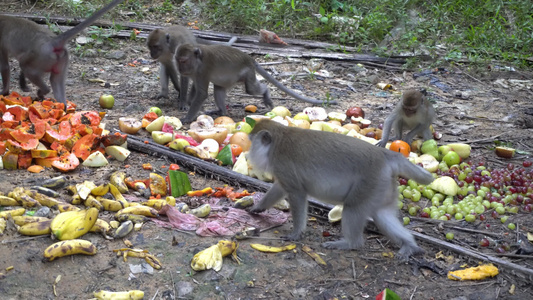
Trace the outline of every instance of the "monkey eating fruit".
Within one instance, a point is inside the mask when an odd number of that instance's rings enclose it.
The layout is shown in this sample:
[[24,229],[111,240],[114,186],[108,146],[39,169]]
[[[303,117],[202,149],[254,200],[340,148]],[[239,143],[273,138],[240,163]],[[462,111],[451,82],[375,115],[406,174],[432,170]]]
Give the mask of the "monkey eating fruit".
[[398,200],[397,177],[401,176],[425,184],[431,183],[434,179],[431,173],[410,162],[399,153],[377,147],[358,139],[335,133],[288,127],[270,120],[261,120],[255,126],[250,135],[252,145],[249,154],[250,161],[255,168],[271,173],[274,177],[274,184],[261,200],[252,207],[251,212],[258,213],[273,206],[277,202],[287,196],[293,220],[293,230],[286,238],[292,240],[299,239],[306,226],[308,206],[307,195],[330,204],[343,204],[342,221],[342,239],[323,243],[324,247],[334,249],[355,249],[361,247],[364,243],[363,231],[368,217],[372,217],[379,230],[394,242],[401,246],[397,256],[403,259],[423,251],[417,245],[413,237],[398,219]]
[[[408,90],[403,93],[402,99],[387,118],[384,124],[382,134],[382,138],[376,145],[381,147],[385,147],[388,141],[391,128],[394,128],[395,133],[397,136],[394,140],[400,139],[410,144],[416,135],[420,135],[423,137],[424,141],[432,138],[430,126],[434,119],[435,115],[435,111],[433,105],[426,99],[426,91],[412,90]],[[408,129],[410,130],[404,138],[402,138],[402,129]]]
[[3,85],[1,93],[5,95],[9,94],[10,86],[10,79],[9,56],[14,56],[20,64],[20,82],[22,90],[27,90],[24,76],[38,87],[38,97],[42,99],[51,90],[42,79],[45,73],[50,73],[50,81],[55,99],[66,106],[65,86],[69,55],[66,46],[67,41],[95,21],[102,15],[124,0],[115,0],[73,28],[57,36],[47,29],[31,21],[13,17],[0,15],[0,69]]
[[[314,104],[323,104],[323,101],[309,98],[302,96],[287,88],[274,78],[265,70],[251,57],[238,49],[225,45],[196,45],[186,44],[179,47],[177,53],[178,67],[181,75],[189,77],[193,80],[194,95],[190,103],[190,107],[186,117],[181,121],[188,124],[196,117],[208,95],[208,86],[211,81],[214,86],[214,96],[218,111],[222,115],[226,115],[226,110],[225,103],[227,90],[234,86],[238,82],[244,82],[246,94],[254,95],[261,95],[263,98],[263,102],[268,108],[272,108],[273,104],[270,97],[270,93],[267,86],[259,82],[256,77],[256,71],[267,80],[286,93],[299,100]],[[337,104],[334,100],[329,104]]]

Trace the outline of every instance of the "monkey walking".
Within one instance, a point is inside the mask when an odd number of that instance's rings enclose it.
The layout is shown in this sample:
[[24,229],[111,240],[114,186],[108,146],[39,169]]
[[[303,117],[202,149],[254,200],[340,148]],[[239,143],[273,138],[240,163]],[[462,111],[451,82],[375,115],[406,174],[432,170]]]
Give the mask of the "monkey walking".
[[0,15],[0,69],[3,85],[1,93],[5,95],[9,94],[10,86],[10,79],[9,56],[13,56],[18,60],[21,70],[19,79],[22,90],[27,91],[25,76],[38,87],[38,97],[42,98],[51,91],[42,78],[45,73],[50,73],[50,81],[54,96],[56,100],[66,105],[65,86],[69,56],[66,42],[87,27],[112,8],[124,0],[115,0],[110,3],[73,28],[57,36],[50,31],[29,20]]
[[[189,77],[193,80],[194,95],[190,102],[190,107],[186,117],[181,121],[188,124],[196,117],[208,95],[208,86],[211,81],[214,86],[214,94],[215,102],[218,108],[217,112],[223,115],[227,114],[225,105],[227,90],[234,86],[238,82],[244,82],[246,94],[254,95],[259,95],[263,96],[263,103],[269,108],[274,107],[267,86],[257,81],[256,75],[256,71],[266,79],[284,92],[299,100],[314,104],[323,104],[323,101],[309,98],[302,96],[287,88],[274,78],[248,55],[238,49],[225,45],[198,45],[186,44],[179,47],[177,53],[178,68],[181,75]],[[333,100],[330,104],[337,104]]]
[[[382,138],[376,145],[384,148],[389,139],[391,128],[394,128],[395,133],[397,136],[395,140],[400,139],[410,144],[416,135],[422,135],[423,139],[427,140],[432,138],[430,126],[434,119],[435,115],[435,111],[433,105],[427,100],[425,91],[413,90],[408,90],[403,93],[402,99],[386,119],[383,127]],[[402,138],[402,131],[404,128],[410,130],[404,138]]]
[[293,240],[299,239],[306,227],[308,204],[306,197],[310,196],[322,201],[333,204],[343,204],[342,221],[342,239],[323,243],[324,247],[334,249],[356,249],[364,244],[363,230],[370,215],[382,233],[401,246],[398,254],[403,260],[414,254],[422,252],[413,237],[398,219],[397,198],[398,200],[397,177],[401,176],[425,184],[431,183],[434,179],[431,173],[410,162],[399,153],[376,147],[361,140],[334,133],[302,129],[295,127],[288,127],[270,120],[261,120],[255,126],[250,135],[252,145],[249,154],[249,158],[254,167],[272,173],[275,179],[274,184],[261,200],[252,207],[251,212],[258,213],[273,206],[277,202],[287,196],[293,220],[293,230],[286,238]]

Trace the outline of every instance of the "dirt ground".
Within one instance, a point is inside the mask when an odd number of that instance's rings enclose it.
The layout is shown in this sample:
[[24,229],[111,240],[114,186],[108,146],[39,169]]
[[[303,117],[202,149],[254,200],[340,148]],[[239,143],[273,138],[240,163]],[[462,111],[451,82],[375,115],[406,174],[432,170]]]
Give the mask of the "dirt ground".
[[[162,270],[151,270],[141,259],[129,258],[126,263],[111,250],[126,247],[121,239],[107,240],[95,233],[83,236],[97,246],[99,252],[94,256],[71,256],[47,263],[41,262],[43,250],[53,242],[49,237],[27,239],[15,232],[0,236],[0,271],[7,275],[0,282],[0,299],[90,299],[93,291],[104,289],[117,291],[139,289],[144,290],[146,299],[372,299],[385,288],[390,288],[403,299],[530,299],[533,295],[530,276],[501,267],[496,277],[477,282],[460,282],[447,279],[446,271],[463,266],[478,266],[480,260],[422,241],[418,243],[426,252],[405,263],[383,254],[398,251],[397,247],[371,227],[366,232],[367,241],[363,249],[355,251],[338,251],[321,248],[320,243],[333,237],[324,237],[323,231],[338,236],[341,225],[329,223],[321,216],[308,222],[307,232],[296,250],[273,254],[262,253],[250,248],[249,243],[283,245],[277,238],[292,229],[290,222],[261,234],[265,239],[241,240],[238,251],[241,265],[227,257],[220,272],[208,271],[194,272],[189,265],[195,253],[216,243],[221,237],[203,237],[159,227],[150,221],[127,237],[135,247],[147,250],[162,261]],[[494,140],[510,142],[518,149],[531,153],[533,149],[533,128],[532,77],[529,71],[495,71],[494,66],[473,70],[466,64],[428,72],[431,67],[422,66],[416,71],[398,72],[325,60],[321,69],[327,71],[313,78],[302,71],[309,61],[272,57],[254,57],[261,62],[280,62],[266,68],[286,85],[311,97],[322,99],[329,93],[340,105],[326,107],[327,111],[343,111],[352,106],[361,106],[373,124],[381,124],[400,97],[398,92],[411,88],[425,88],[438,113],[434,128],[443,135],[438,145],[450,142],[471,142],[473,162],[483,161],[492,168],[503,168],[510,162],[520,166],[523,160],[531,158],[531,154],[518,154],[510,160],[497,157],[491,149]],[[154,100],[159,88],[159,67],[150,57],[143,40],[112,39],[112,45],[106,44],[96,51],[72,52],[67,83],[67,98],[78,105],[78,110],[102,111],[97,101],[101,94],[110,93],[116,98],[115,106],[107,111],[103,121],[109,130],[118,129],[118,118],[126,115],[140,119],[151,106],[161,107],[165,115],[183,118],[185,113],[174,108],[172,103],[178,94],[171,89],[171,100]],[[495,251],[479,247],[483,230],[499,235],[496,239],[515,244],[518,233],[533,232],[533,221],[530,214],[521,211],[509,218],[519,225],[516,232],[510,231],[496,219],[491,218],[473,223],[447,221],[447,225],[474,230],[449,229],[456,234],[450,243],[493,256]],[[147,178],[150,171],[142,169],[142,163],[150,163],[155,169],[164,172],[170,160],[133,151],[125,163],[111,160],[108,166],[95,169],[80,166],[76,171],[67,174],[71,184],[85,181],[106,182],[111,171],[123,170],[133,178]],[[18,186],[29,186],[32,180],[60,175],[56,170],[48,169],[39,175],[22,170],[14,171],[0,170],[0,190],[6,193]],[[260,113],[268,112],[259,98],[248,97],[238,86],[228,96],[229,116],[238,121],[245,115],[244,105],[257,104]],[[445,241],[442,225],[413,218],[408,228]],[[270,87],[274,104],[286,106],[294,114],[303,110],[307,105],[280,94],[274,87]],[[224,183],[193,173],[190,177],[193,189],[220,186]],[[328,264],[324,268],[300,249],[305,244],[317,251]],[[502,258],[533,270],[532,255]],[[392,84],[395,91],[384,91],[375,86],[376,81]],[[203,109],[215,109],[211,94]],[[113,214],[103,211],[100,216],[107,220],[113,220]],[[52,286],[59,274],[62,278],[56,285],[56,297]],[[13,60],[11,74],[15,74],[18,65]],[[65,190],[61,191],[61,199],[70,199]],[[102,79],[105,85],[91,79]],[[2,271],[12,265],[14,270]],[[135,270],[142,264],[142,272]]]

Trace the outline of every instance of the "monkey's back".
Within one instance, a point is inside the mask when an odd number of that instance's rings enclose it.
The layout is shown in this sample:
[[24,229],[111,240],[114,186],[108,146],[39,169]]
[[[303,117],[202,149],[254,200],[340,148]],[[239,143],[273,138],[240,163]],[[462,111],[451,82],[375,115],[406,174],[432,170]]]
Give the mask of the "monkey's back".
[[16,57],[18,53],[25,53],[28,47],[29,41],[36,44],[46,43],[56,36],[49,30],[40,26],[35,22],[24,19],[7,16],[0,16],[0,46],[3,46],[2,50]]

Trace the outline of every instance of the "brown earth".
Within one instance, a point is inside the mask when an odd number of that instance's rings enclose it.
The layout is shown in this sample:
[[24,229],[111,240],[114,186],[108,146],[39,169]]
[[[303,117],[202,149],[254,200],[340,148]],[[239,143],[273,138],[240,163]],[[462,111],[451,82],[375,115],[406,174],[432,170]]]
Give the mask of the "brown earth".
[[[47,263],[41,262],[43,250],[53,242],[49,237],[29,239],[12,231],[0,236],[0,272],[6,275],[0,282],[0,299],[87,299],[92,297],[92,292],[103,289],[119,291],[141,288],[147,299],[372,299],[385,288],[393,289],[402,299],[530,299],[533,294],[530,275],[500,267],[500,275],[477,282],[460,282],[447,279],[446,271],[463,266],[477,266],[481,261],[426,242],[418,242],[426,252],[404,264],[385,254],[399,250],[372,227],[366,232],[367,242],[363,249],[355,251],[337,251],[321,248],[320,243],[332,237],[323,237],[323,231],[338,236],[341,226],[329,223],[320,215],[309,223],[307,231],[296,250],[274,254],[261,253],[249,247],[250,243],[285,244],[277,238],[291,229],[290,221],[281,227],[264,232],[261,236],[269,239],[240,240],[238,252],[241,265],[226,257],[221,271],[192,272],[190,261],[195,253],[216,243],[221,237],[202,237],[159,227],[150,221],[127,237],[135,247],[147,250],[162,261],[162,270],[149,270],[141,259],[131,258],[126,262],[110,250],[126,247],[121,239],[107,240],[95,233],[83,236],[98,247],[97,256],[71,256]],[[343,111],[352,106],[361,106],[375,125],[382,122],[399,98],[398,93],[410,87],[427,89],[437,112],[436,130],[444,134],[439,144],[470,141],[473,148],[471,158],[475,162],[483,161],[492,168],[503,168],[509,163],[519,165],[532,154],[517,154],[512,160],[497,158],[491,149],[495,140],[509,142],[520,150],[532,152],[532,91],[522,86],[503,87],[495,81],[529,80],[530,89],[532,77],[530,71],[498,72],[483,68],[472,71],[468,65],[459,65],[421,76],[416,76],[431,67],[420,66],[420,71],[395,72],[326,60],[321,70],[327,70],[329,76],[310,76],[302,70],[309,61],[270,57],[267,61],[281,63],[266,67],[288,86],[309,96],[324,99],[327,93],[341,104],[327,107],[327,111]],[[171,91],[171,100],[154,100],[159,88],[158,65],[150,58],[143,41],[113,39],[96,50],[86,46],[79,51],[72,51],[67,90],[68,98],[78,105],[78,110],[101,110],[97,101],[101,94],[109,93],[115,96],[115,106],[107,111],[103,121],[111,132],[118,128],[117,118],[124,116],[141,118],[151,106],[161,107],[165,115],[184,118],[185,114],[171,106],[178,94]],[[172,161],[134,151],[124,163],[112,160],[108,166],[96,169],[81,167],[67,175],[71,184],[88,180],[105,183],[113,170],[124,170],[132,178],[147,178],[150,171],[144,170],[141,165],[148,162],[161,173]],[[521,211],[508,220],[518,224],[517,232],[511,231],[497,219],[490,218],[470,224],[463,221],[449,221],[445,224],[479,231],[486,230],[498,235],[497,239],[514,245],[518,233],[533,232],[533,222],[530,214]],[[455,237],[450,243],[494,256],[495,252],[478,246],[485,234],[454,229],[444,230],[442,225],[413,219],[407,227],[445,241],[444,232],[455,232]],[[29,186],[31,180],[58,176],[58,171],[48,169],[39,175],[22,170],[14,171],[0,170],[0,191],[6,193],[19,186]],[[267,111],[260,99],[247,96],[238,86],[228,96],[229,116],[238,121],[245,115],[244,105],[257,104],[260,114]],[[284,96],[271,86],[274,104],[286,106],[294,114],[304,109],[307,105]],[[222,182],[192,173],[190,177],[193,189],[222,186]],[[328,264],[324,268],[300,249],[305,244],[317,251]],[[530,256],[503,259],[533,270]],[[376,87],[375,82],[391,83],[396,91],[383,91]],[[132,274],[131,267],[143,264],[144,272]],[[211,94],[203,109],[215,109]],[[112,220],[113,214],[103,211],[101,218]],[[60,274],[62,279],[56,284],[57,297],[53,291],[54,282]],[[106,82],[106,87],[90,79],[100,79]],[[68,200],[67,191],[61,191],[61,199]],[[12,75],[19,65],[12,62]],[[266,62],[265,57],[254,57],[261,62]],[[14,266],[13,270],[3,271],[10,266]]]

